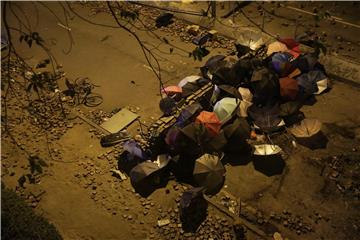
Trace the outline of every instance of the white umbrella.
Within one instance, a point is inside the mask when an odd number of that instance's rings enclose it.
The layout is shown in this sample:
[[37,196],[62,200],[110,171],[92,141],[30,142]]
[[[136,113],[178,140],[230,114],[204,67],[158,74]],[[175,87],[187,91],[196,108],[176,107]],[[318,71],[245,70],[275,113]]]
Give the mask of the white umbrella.
[[178,84],[179,87],[182,87],[188,83],[195,82],[202,77],[198,76],[199,75],[190,75],[192,76],[188,76],[181,80]]
[[247,111],[247,109],[254,103],[242,100],[241,102],[240,100],[239,111],[239,115],[242,117],[246,117],[248,116]]
[[328,88],[328,79],[326,78],[322,80],[316,82],[318,89],[318,91],[313,94],[320,94]]
[[254,155],[259,155],[263,156],[270,155],[274,155],[279,153],[283,150],[277,145],[265,144],[260,144],[262,145],[257,145],[253,146],[255,147]]
[[238,90],[241,96],[242,96],[242,100],[249,102],[252,102],[253,96],[253,95],[248,88],[240,87],[239,86]]
[[233,115],[240,102],[240,100],[233,98],[226,97],[217,102],[214,107],[214,112],[218,117],[222,124],[229,120]]
[[279,52],[287,52],[288,50],[287,46],[283,43],[278,41],[276,41],[270,44],[269,45],[267,51],[267,55],[269,56],[274,53]]

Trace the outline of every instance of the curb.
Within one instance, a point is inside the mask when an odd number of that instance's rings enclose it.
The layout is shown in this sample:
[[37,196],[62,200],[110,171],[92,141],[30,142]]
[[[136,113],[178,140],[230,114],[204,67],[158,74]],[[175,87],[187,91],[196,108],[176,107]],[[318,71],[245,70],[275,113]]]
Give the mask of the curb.
[[[211,30],[216,30],[218,34],[224,37],[229,39],[236,40],[241,37],[244,39],[251,39],[246,36],[249,32],[257,35],[261,34],[265,44],[273,41],[273,38],[268,35],[257,30],[255,32],[254,28],[239,27],[235,29],[234,27],[225,25],[215,21],[211,18],[207,17],[197,16],[174,13],[175,17],[191,25],[197,25],[204,29]],[[336,81],[340,81],[360,88],[360,63],[339,56],[333,55],[321,55],[319,60],[325,67],[327,73],[332,79]],[[304,45],[299,46],[303,49],[311,50],[311,48]]]

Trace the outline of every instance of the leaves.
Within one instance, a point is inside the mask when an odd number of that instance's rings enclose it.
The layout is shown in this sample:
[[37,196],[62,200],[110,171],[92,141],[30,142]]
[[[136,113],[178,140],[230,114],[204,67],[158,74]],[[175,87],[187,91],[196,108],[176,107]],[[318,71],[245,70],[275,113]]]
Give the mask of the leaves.
[[189,54],[189,57],[193,56],[193,57],[195,61],[197,60],[202,61],[202,58],[208,55],[209,53],[209,51],[204,47],[197,47],[192,51],[193,52]]
[[31,48],[34,40],[37,45],[38,45],[42,44],[43,40],[40,36],[38,32],[33,32],[29,34],[25,34],[21,35],[19,39],[20,43],[23,41],[24,41],[28,44],[29,48]]

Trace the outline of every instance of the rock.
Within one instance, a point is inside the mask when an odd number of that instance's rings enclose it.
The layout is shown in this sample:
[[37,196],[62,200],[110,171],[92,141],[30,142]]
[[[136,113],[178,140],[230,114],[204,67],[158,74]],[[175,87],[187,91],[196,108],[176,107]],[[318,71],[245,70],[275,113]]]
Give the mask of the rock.
[[161,219],[157,221],[157,226],[162,227],[167,225],[170,224],[170,220],[168,219]]

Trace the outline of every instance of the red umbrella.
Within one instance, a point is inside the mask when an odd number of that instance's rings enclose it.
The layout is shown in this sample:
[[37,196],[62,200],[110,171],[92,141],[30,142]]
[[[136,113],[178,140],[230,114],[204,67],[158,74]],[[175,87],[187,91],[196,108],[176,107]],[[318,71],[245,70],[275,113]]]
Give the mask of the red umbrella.
[[283,43],[287,46],[289,50],[288,52],[292,55],[293,55],[294,58],[297,58],[301,53],[301,51],[299,47],[299,43],[294,40],[295,39],[290,38],[287,38],[283,39],[278,40]]
[[213,112],[202,111],[197,117],[195,121],[195,123],[199,123],[203,125],[208,129],[211,134],[215,135],[219,134],[221,127],[221,123],[219,119],[215,113]]
[[280,95],[284,98],[295,100],[299,90],[298,84],[296,80],[288,77],[284,77],[279,79],[280,87]]
[[167,86],[169,87],[165,87],[164,90],[163,88],[161,92],[167,94],[181,94],[182,92],[182,88],[178,86]]

